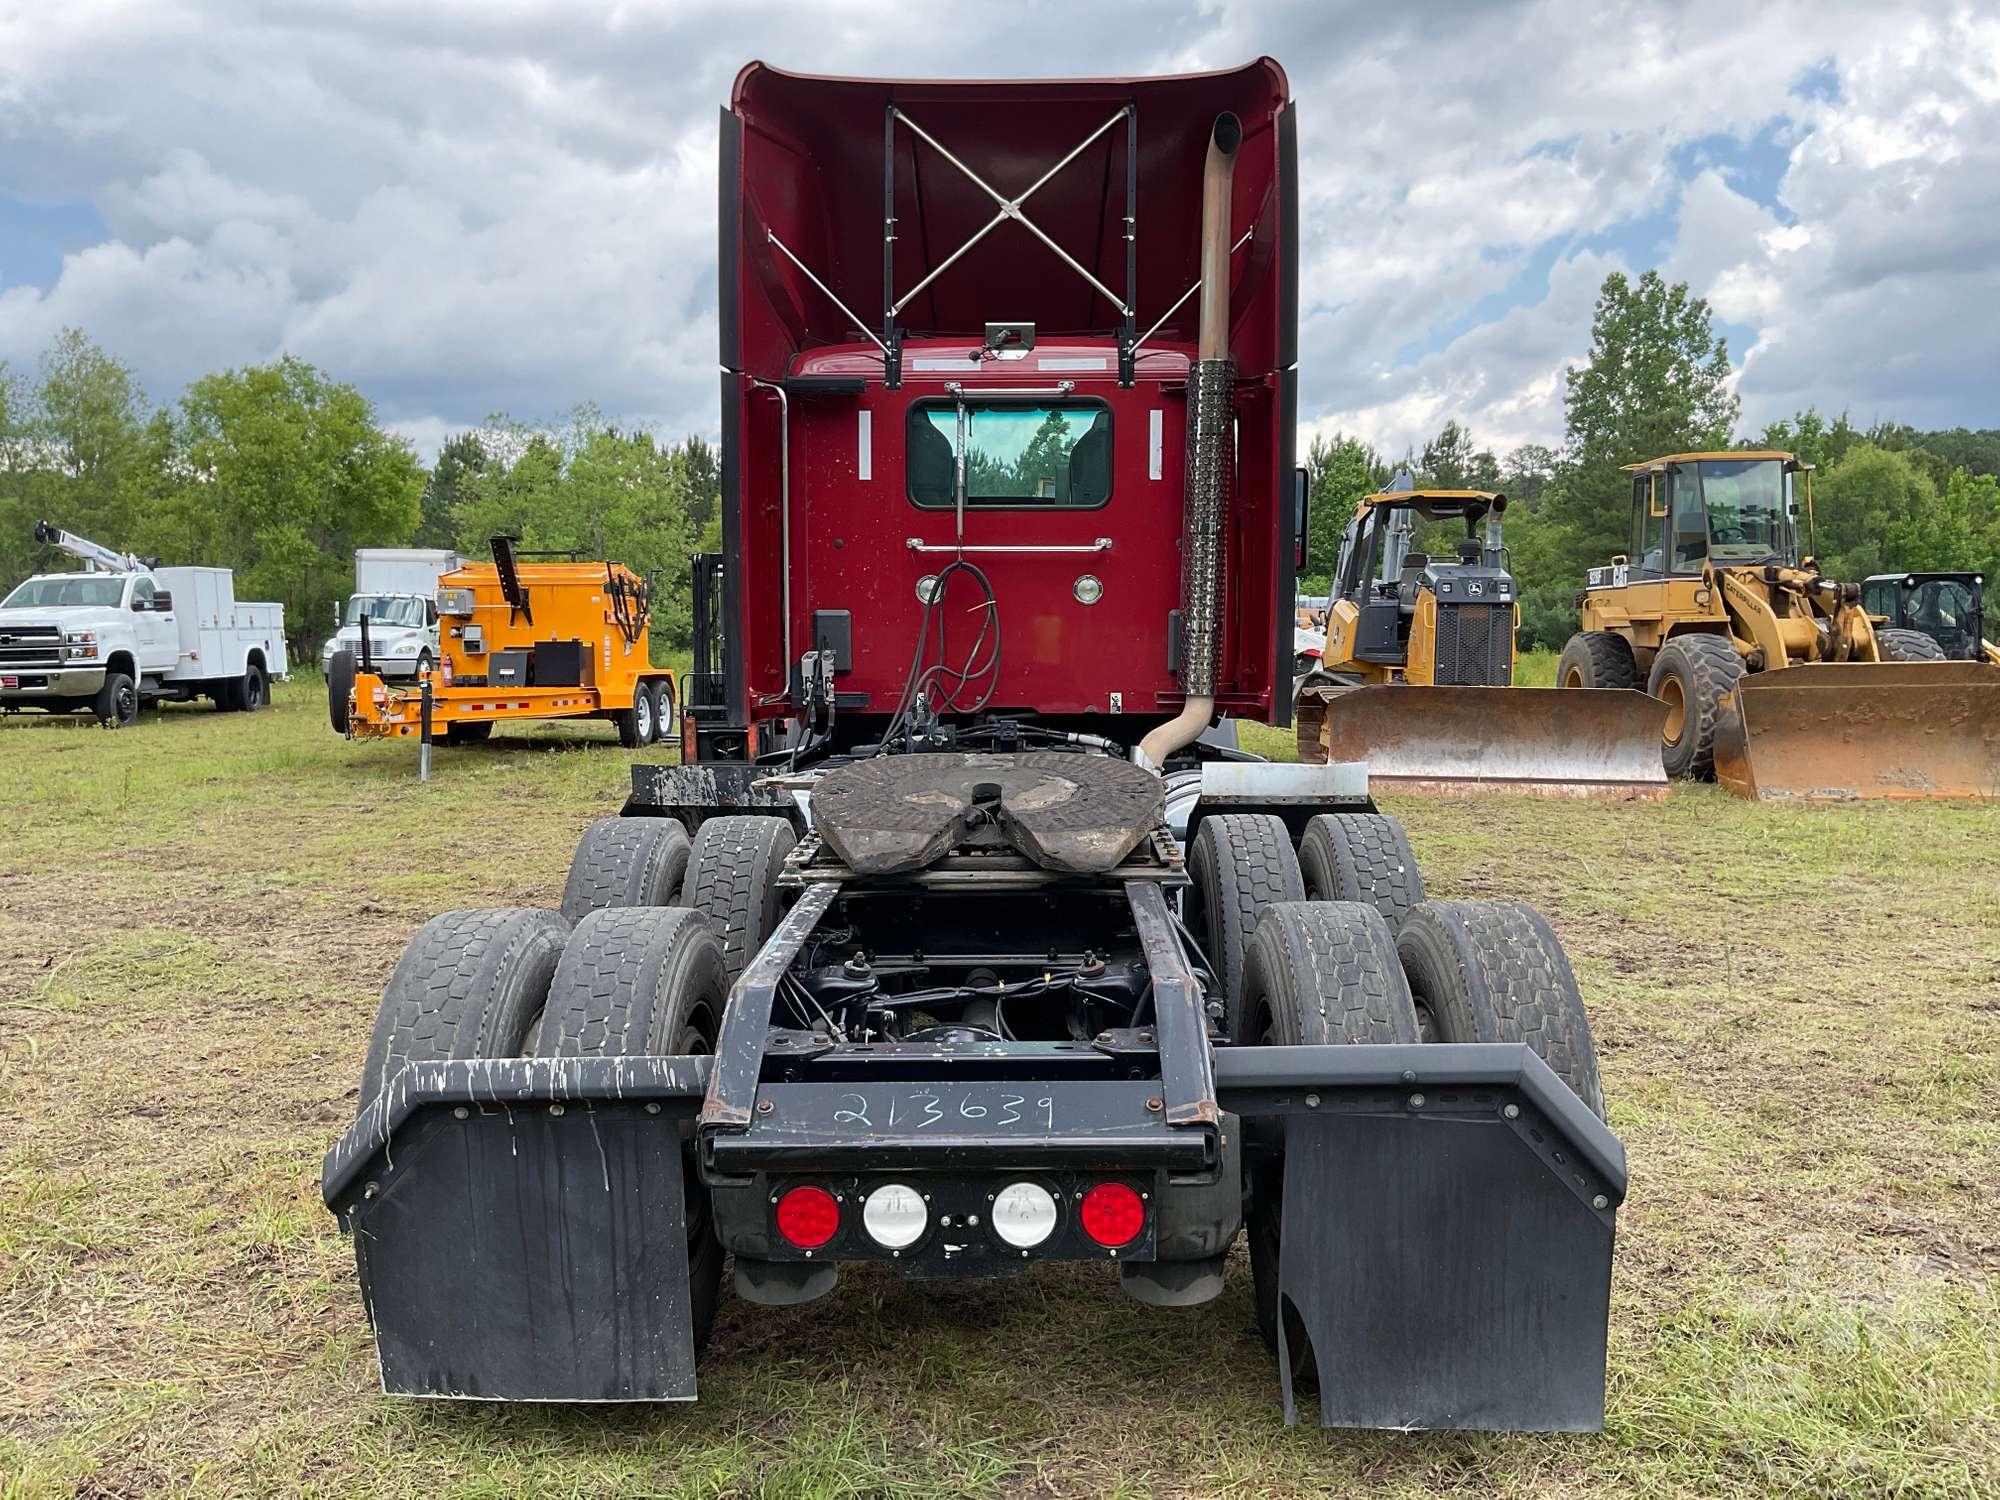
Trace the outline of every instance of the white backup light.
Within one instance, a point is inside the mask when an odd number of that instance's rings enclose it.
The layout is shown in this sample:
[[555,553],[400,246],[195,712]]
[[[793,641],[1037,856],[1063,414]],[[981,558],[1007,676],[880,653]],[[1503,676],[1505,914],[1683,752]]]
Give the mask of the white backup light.
[[890,1183],[874,1189],[864,1201],[862,1218],[865,1232],[877,1243],[885,1248],[899,1250],[915,1243],[924,1234],[928,1221],[928,1210],[922,1195],[915,1189],[904,1184]]
[[1054,1231],[1057,1223],[1057,1207],[1053,1196],[1037,1183],[1023,1181],[1009,1184],[995,1196],[991,1212],[991,1222],[995,1233],[1010,1246],[1021,1249],[1032,1248],[1047,1240]]

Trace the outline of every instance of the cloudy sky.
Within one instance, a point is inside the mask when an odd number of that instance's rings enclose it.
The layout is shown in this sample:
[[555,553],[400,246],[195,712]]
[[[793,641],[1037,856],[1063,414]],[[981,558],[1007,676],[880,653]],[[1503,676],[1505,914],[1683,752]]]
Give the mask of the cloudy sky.
[[1476,4],[1447,0],[1307,4],[999,3],[600,4],[592,0],[437,0],[284,6],[250,1],[0,0],[0,360],[28,369],[59,327],[76,324],[134,366],[156,402],[207,370],[295,353],[360,386],[420,449],[498,409],[537,419],[582,400],[671,433],[714,430],[714,119],[737,67],[752,57],[804,71],[915,76],[1136,73],[1229,66],[1266,52],[1284,63],[1299,103],[1303,193],[1302,418],[1397,451],[1457,415],[1493,448],[1560,438],[1561,371],[1587,348],[1590,305],[1605,273],[1659,266],[1710,298],[1740,371],[1747,427],[1806,405],[1928,426],[2000,424],[2000,7],[1939,4]]

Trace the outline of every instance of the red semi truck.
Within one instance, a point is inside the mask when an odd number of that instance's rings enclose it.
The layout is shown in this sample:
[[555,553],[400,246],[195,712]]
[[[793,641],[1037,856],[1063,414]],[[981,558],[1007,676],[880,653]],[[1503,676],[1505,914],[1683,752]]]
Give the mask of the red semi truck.
[[1227,720],[1286,721],[1302,489],[1296,469],[1296,105],[1269,59],[1227,72],[1168,78],[977,83],[819,79],[748,66],[720,120],[723,553],[698,562],[683,764],[637,767],[623,812],[593,824],[573,858],[561,909],[448,912],[417,934],[390,981],[363,1073],[361,1115],[326,1158],[325,1200],[348,1228],[388,1391],[527,1399],[687,1399],[724,1280],[751,1303],[789,1304],[832,1293],[845,1262],[887,1262],[911,1277],[1013,1277],[1048,1259],[1111,1262],[1129,1295],[1171,1309],[1215,1297],[1241,1234],[1285,1401],[1310,1364],[1328,1425],[1593,1429],[1601,1423],[1610,1256],[1624,1179],[1573,974],[1546,922],[1518,902],[1428,902],[1404,832],[1368,803],[1365,767],[1269,765],[1227,744]]

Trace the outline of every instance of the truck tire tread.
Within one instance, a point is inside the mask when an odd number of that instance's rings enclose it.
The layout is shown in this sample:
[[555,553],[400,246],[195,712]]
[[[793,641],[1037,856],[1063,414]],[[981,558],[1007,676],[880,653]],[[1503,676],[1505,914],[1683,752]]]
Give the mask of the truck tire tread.
[[364,1111],[400,1067],[408,1062],[519,1056],[542,1008],[570,925],[555,912],[531,908],[490,908],[447,912],[429,920],[408,943],[385,989],[364,1064],[359,1103]]
[[679,904],[707,914],[715,920],[723,936],[726,964],[732,983],[759,950],[779,920],[781,902],[776,877],[797,841],[790,822],[782,817],[734,814],[708,818],[701,823],[687,867]]
[[1227,1030],[1234,1040],[1240,1018],[1244,957],[1261,912],[1274,903],[1304,901],[1305,893],[1299,863],[1283,821],[1271,814],[1213,814],[1199,824],[1188,859],[1197,909],[1197,922],[1191,923],[1222,986]]
[[1320,814],[1310,821],[1299,845],[1299,859],[1308,900],[1367,903],[1381,914],[1393,934],[1411,908],[1426,898],[1420,870],[1405,829],[1394,816],[1364,814]]
[[586,830],[573,855],[560,906],[564,919],[576,924],[592,911],[610,908],[672,906],[678,903],[692,847],[684,826],[675,818],[632,818],[612,816],[596,820]]
[[1431,901],[1413,909],[1398,935],[1398,951],[1416,1002],[1434,1018],[1437,1040],[1451,1042],[1526,1042],[1596,1115],[1604,1116],[1603,1090],[1585,1007],[1568,958],[1547,920],[1527,904],[1515,901]]

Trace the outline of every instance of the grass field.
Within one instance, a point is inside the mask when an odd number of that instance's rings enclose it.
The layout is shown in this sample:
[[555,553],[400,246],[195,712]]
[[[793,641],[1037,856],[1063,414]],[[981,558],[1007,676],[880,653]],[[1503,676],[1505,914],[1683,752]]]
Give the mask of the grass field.
[[419,785],[411,746],[347,745],[328,731],[315,685],[301,682],[258,718],[169,709],[122,733],[27,716],[0,722],[0,1486],[5,1498],[174,1494],[1301,1495],[2000,1495],[2000,807],[1759,808],[1698,787],[1655,805],[1401,802],[1434,895],[1533,899],[1563,935],[1591,1004],[1613,1123],[1632,1159],[1615,1274],[1608,1431],[1600,1438],[1337,1434],[1280,1426],[1274,1368],[1253,1331],[1247,1266],[1214,1305],[1174,1314],[1130,1303],[1103,1267],[1047,1268],[1021,1283],[905,1286],[884,1275],[848,1274],[835,1297],[785,1313],[726,1303],[695,1408],[542,1410],[394,1402],[379,1395],[347,1246],[317,1200],[319,1156],[348,1121],[375,999],[407,936],[432,913],[463,904],[554,903],[576,835],[621,799],[631,761],[604,728],[506,733],[484,748],[439,752],[435,780]]

